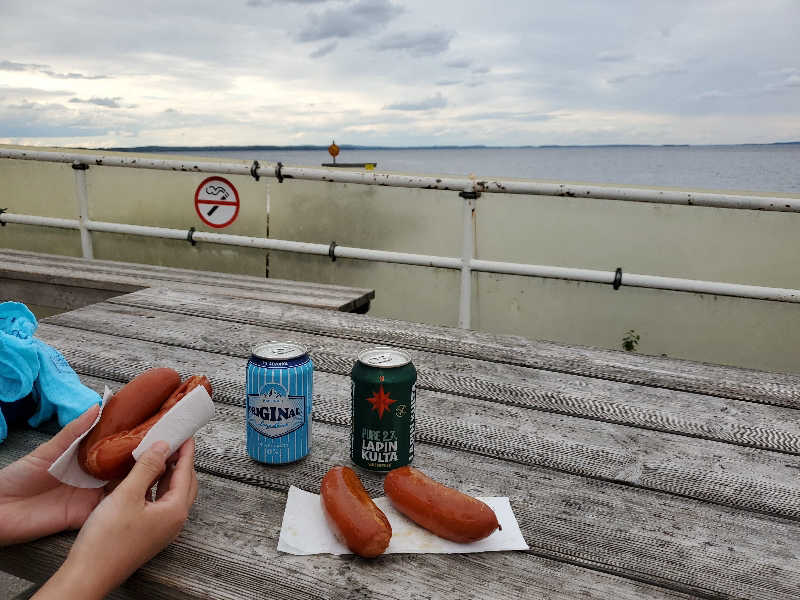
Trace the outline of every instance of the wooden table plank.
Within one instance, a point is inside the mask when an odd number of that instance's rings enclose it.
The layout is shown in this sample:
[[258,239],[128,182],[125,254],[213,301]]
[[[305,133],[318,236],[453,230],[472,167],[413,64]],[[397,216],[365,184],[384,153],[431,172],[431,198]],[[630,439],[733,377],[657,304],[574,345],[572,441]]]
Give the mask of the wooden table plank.
[[[184,529],[176,541],[134,575],[116,597],[181,598],[206,597],[238,599],[264,599],[266,589],[270,598],[453,598],[514,598],[560,600],[652,599],[657,600],[693,600],[694,596],[525,552],[464,555],[387,555],[374,560],[328,556],[304,557],[278,553],[276,547],[286,495],[285,491],[235,482],[201,471],[198,497]],[[8,572],[27,575],[36,581],[44,581],[63,561],[75,534],[60,534],[26,545],[0,548],[0,566]],[[47,439],[46,433],[14,431],[0,455],[0,467],[7,465]],[[88,380],[96,388],[102,388],[103,380]]]
[[[528,542],[540,554],[710,597],[735,597],[735,590],[746,589],[746,598],[789,598],[800,592],[800,527],[797,522],[714,505],[657,492],[476,455],[471,449],[420,440],[416,464],[443,481],[457,482],[458,487],[472,494],[508,494]],[[310,456],[295,467],[269,467],[252,462],[245,453],[240,389],[230,398],[232,384],[224,382],[224,372],[231,379],[231,364],[214,355],[191,354],[184,362],[176,358],[185,352],[176,347],[147,348],[139,342],[122,343],[116,345],[125,349],[108,361],[123,370],[139,356],[169,364],[190,367],[200,363],[209,367],[218,404],[218,416],[198,437],[198,467],[211,474],[271,489],[284,490],[291,484],[316,492],[324,470],[337,462],[347,463],[347,423],[327,423],[315,417],[315,446]],[[336,377],[316,378],[317,402],[324,398],[346,402],[346,385],[335,387]],[[97,357],[112,350],[101,343],[99,333],[95,337],[78,339],[75,345],[98,349]],[[371,494],[380,495],[381,475],[364,472],[361,477]],[[420,396],[420,417],[428,409]],[[243,373],[244,360],[235,371]],[[219,404],[219,400],[232,402],[232,406]],[[57,328],[48,326],[47,336]],[[425,430],[422,417],[419,430]],[[751,490],[740,490],[745,497]]]
[[309,308],[256,302],[243,299],[232,304],[222,295],[194,295],[176,290],[160,290],[153,288],[111,299],[107,302],[238,323],[245,323],[387,345],[554,371],[616,381],[796,408],[800,408],[800,376],[699,363],[669,358],[645,356],[640,354],[530,340],[515,336],[502,336],[480,332],[368,317],[353,319],[346,315],[321,313]]
[[[418,389],[489,400],[504,405],[545,411],[782,452],[800,455],[800,412],[796,409],[589,378],[487,361],[418,350],[412,352],[418,372]],[[106,303],[49,318],[48,323],[136,339],[152,341],[245,358],[255,341],[290,338],[307,346],[311,351],[317,371],[348,375],[358,352],[366,346],[363,342],[244,323],[226,321],[223,335],[216,320],[118,304]]]
[[[800,485],[796,480],[800,457],[790,456],[598,422],[511,407],[499,411],[490,401],[417,391],[417,439],[528,465],[535,465],[618,482],[800,519]],[[127,338],[123,344],[118,337],[42,323],[39,337],[60,350],[78,373],[114,378],[126,382],[143,370],[156,366],[173,366],[185,376],[200,371],[210,377],[217,401],[243,406],[245,356],[237,358]],[[341,425],[349,425],[349,377],[316,372],[314,420]],[[190,321],[186,326],[199,338],[218,338],[219,330]],[[83,314],[96,309],[88,306]]]
[[353,311],[367,306],[374,295],[374,290],[333,285],[265,278],[241,275],[109,261],[94,260],[45,254],[0,250],[0,280],[7,286],[16,285],[18,295],[25,281],[34,287],[36,293],[46,293],[48,288],[64,288],[69,291],[84,289],[91,295],[133,292],[148,287],[171,287],[188,291],[199,290],[209,293],[222,293],[234,297],[283,302],[293,302],[300,305],[347,311]]

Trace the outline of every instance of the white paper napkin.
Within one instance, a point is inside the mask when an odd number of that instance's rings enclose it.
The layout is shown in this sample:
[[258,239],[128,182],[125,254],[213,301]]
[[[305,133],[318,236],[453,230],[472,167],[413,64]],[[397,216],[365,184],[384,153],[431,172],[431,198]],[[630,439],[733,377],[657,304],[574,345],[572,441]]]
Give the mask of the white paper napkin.
[[[191,436],[210,421],[214,414],[213,403],[204,386],[198,386],[178,402],[153,426],[133,452],[135,460],[156,441],[162,440],[168,443],[172,453]],[[69,447],[49,468],[48,472],[64,483],[81,488],[97,488],[109,482],[100,480],[86,473],[80,466],[77,459],[78,444],[98,423],[104,406],[113,393],[107,386],[104,391],[100,413],[90,428],[72,443]]]
[[[441,538],[419,526],[395,510],[388,498],[380,496],[373,501],[384,512],[392,527],[391,541],[385,553],[463,553],[529,549],[522,535],[507,497],[485,497],[479,498],[493,509],[502,528],[486,538],[469,544],[457,543]],[[322,508],[319,495],[291,486],[289,490],[277,550],[286,553],[298,555],[320,554],[324,553],[338,555],[352,553],[345,545],[338,541],[327,524]]]

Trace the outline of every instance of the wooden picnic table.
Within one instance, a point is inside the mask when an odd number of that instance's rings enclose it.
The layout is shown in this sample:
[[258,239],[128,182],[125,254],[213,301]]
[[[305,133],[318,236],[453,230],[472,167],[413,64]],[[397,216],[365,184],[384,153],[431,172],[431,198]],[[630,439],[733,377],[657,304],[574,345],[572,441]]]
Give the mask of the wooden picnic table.
[[[132,577],[116,595],[123,597],[184,598],[439,598],[656,599],[697,598],[798,599],[800,589],[800,377],[397,321],[202,292],[149,288],[45,319],[36,335],[62,352],[88,385],[100,391],[106,384],[116,389],[147,367],[172,366],[184,375],[206,373],[213,383],[217,415],[196,437],[200,491],[185,528],[177,540]],[[370,561],[351,556],[293,556],[275,550],[289,485],[315,492],[329,466],[349,463],[349,372],[358,351],[373,345],[392,345],[410,350],[419,373],[415,464],[433,477],[476,496],[508,496],[531,551],[449,555],[386,555]],[[309,346],[315,365],[313,447],[309,457],[292,465],[268,466],[253,461],[246,455],[243,407],[245,365],[253,344],[266,340],[294,340]],[[27,544],[0,549],[0,569],[34,581],[44,581],[64,559],[75,534],[65,533]],[[48,438],[47,432],[17,429],[0,448],[0,465],[8,464]],[[360,472],[372,496],[383,495],[381,474]]]

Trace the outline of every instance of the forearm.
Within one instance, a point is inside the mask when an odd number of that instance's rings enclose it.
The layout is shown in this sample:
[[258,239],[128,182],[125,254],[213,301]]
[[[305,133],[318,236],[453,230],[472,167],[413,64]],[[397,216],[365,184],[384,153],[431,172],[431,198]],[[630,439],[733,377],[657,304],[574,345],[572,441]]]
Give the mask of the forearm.
[[36,593],[31,600],[101,600],[116,587],[110,582],[105,582],[97,571],[89,566],[85,566],[74,564],[67,560]]

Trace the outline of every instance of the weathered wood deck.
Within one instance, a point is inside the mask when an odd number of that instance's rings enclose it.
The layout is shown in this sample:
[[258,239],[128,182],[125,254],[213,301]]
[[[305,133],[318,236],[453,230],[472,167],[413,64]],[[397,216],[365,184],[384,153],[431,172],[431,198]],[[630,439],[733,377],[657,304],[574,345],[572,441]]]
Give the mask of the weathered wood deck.
[[[183,374],[206,373],[212,381],[218,417],[197,435],[201,489],[189,521],[179,539],[133,577],[119,596],[166,598],[545,598],[549,599],[718,598],[789,600],[800,596],[800,376],[773,374],[381,319],[208,293],[192,294],[177,289],[146,289],[44,320],[38,337],[60,349],[89,386],[118,388],[148,366],[172,366]],[[349,557],[284,555],[275,551],[287,490],[291,484],[317,493],[322,475],[332,464],[348,464],[349,372],[358,350],[379,343],[410,349],[418,370],[416,465],[432,476],[474,495],[508,495],[531,551],[464,555],[389,555],[370,561]],[[254,342],[271,339],[294,339],[309,346],[315,364],[314,443],[311,456],[291,466],[269,467],[249,460],[244,445],[243,387],[245,363]],[[35,581],[45,579],[64,557],[74,536],[65,534],[0,551],[0,568]],[[15,431],[0,449],[0,465],[6,465],[48,438],[43,431]],[[360,472],[370,494],[383,495],[380,474]]]
[[277,279],[113,261],[77,258],[65,256],[0,249],[0,300],[12,300],[59,309],[70,310],[105,300],[118,295],[152,287],[219,292],[236,297],[296,304],[340,311],[366,313],[375,294],[373,290],[335,285]]

